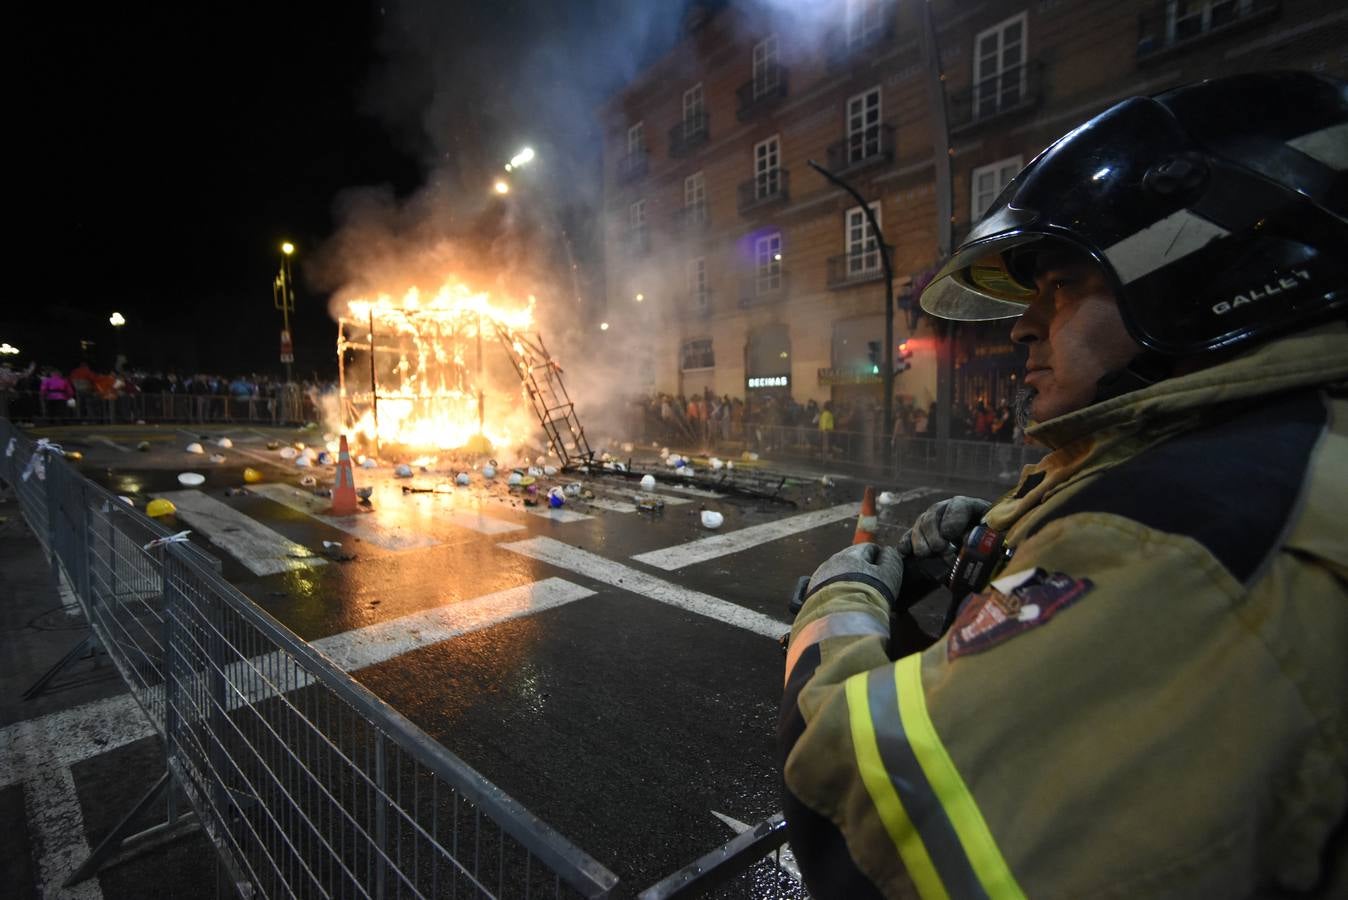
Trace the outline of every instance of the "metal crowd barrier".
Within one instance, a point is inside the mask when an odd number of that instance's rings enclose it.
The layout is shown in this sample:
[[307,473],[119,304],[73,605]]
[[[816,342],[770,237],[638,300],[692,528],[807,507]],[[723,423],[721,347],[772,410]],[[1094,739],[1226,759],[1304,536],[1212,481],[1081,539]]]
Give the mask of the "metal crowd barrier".
[[0,391],[0,417],[12,420],[48,423],[69,423],[130,424],[138,421],[198,424],[218,423],[266,425],[304,424],[319,415],[297,386],[290,390],[282,389],[275,397],[239,397],[225,394],[141,393],[105,398],[92,394],[79,394],[73,407],[65,401],[43,399],[33,392]]
[[[54,450],[43,449],[0,418],[0,477],[15,489],[26,519],[77,596],[96,641],[106,651],[164,741],[166,772],[68,883],[92,876],[105,859],[196,824],[207,834],[238,893],[245,897],[606,897],[615,889],[617,878],[322,656],[221,578],[211,558],[83,477]],[[165,799],[165,822],[132,835],[134,821],[159,798]],[[191,811],[177,809],[180,790]]]

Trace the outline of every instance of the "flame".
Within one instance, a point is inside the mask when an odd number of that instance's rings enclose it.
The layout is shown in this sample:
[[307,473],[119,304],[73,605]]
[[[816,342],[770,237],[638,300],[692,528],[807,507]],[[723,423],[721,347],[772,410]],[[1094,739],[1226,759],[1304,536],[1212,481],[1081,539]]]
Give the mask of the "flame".
[[[484,440],[494,447],[510,447],[522,443],[538,428],[529,403],[519,382],[502,389],[478,381],[477,348],[480,335],[484,365],[503,352],[495,327],[499,325],[510,335],[533,327],[535,298],[531,295],[525,303],[498,301],[457,281],[450,281],[429,298],[414,286],[398,298],[387,294],[348,300],[346,314],[340,317],[342,350],[366,351],[346,366],[340,419],[355,423],[346,427],[367,442],[426,450],[447,450],[480,446]],[[378,425],[370,391],[369,350],[373,328]],[[521,342],[512,338],[510,348],[518,357],[525,354]],[[479,426],[479,390],[483,391],[485,419]]]

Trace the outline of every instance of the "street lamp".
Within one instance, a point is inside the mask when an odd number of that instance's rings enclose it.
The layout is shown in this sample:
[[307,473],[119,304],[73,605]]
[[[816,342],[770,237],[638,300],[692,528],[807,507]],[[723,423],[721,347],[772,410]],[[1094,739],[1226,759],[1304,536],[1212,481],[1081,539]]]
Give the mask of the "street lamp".
[[20,353],[19,348],[12,346],[7,342],[0,343],[0,355],[15,355]]
[[497,194],[504,195],[509,193],[510,187],[506,181],[502,179],[498,179],[494,185],[494,190]]
[[108,321],[114,329],[115,338],[116,356],[114,363],[114,371],[121,371],[123,361],[122,328],[126,323],[126,319],[120,312],[114,311],[110,316]]
[[118,328],[126,324],[126,320],[120,312],[113,312],[109,318],[109,322],[113,327]]
[[288,316],[295,310],[295,297],[291,259],[295,251],[295,245],[288,240],[281,244],[280,248],[283,255],[279,272],[273,283],[274,306],[283,312],[283,328],[281,334],[281,361],[285,366],[287,384],[292,384],[293,342]]
[[894,424],[893,396],[894,384],[894,351],[893,332],[894,320],[893,273],[890,252],[870,204],[850,185],[812,160],[807,160],[807,164],[836,186],[844,190],[856,200],[868,222],[871,233],[876,241],[884,273],[885,291],[885,340],[882,377],[884,394],[883,400],[884,442],[892,439]]

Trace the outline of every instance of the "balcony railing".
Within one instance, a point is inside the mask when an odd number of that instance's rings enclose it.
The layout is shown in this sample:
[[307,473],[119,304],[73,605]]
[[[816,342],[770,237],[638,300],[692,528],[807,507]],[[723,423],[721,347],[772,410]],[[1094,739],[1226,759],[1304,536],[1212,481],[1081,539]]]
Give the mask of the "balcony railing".
[[683,159],[709,140],[709,119],[706,112],[691,116],[686,116],[669,131],[670,157]]
[[645,149],[628,153],[619,159],[618,172],[618,180],[623,183],[630,182],[644,176],[648,170],[649,156]]
[[951,94],[949,98],[949,127],[952,134],[970,130],[990,121],[1034,109],[1041,100],[1044,82],[1042,62],[1031,61],[1026,64],[1005,69],[998,73],[983,78],[970,87]]
[[746,121],[770,108],[778,101],[788,95],[788,71],[784,66],[776,65],[759,72],[757,77],[746,82],[737,88],[737,117],[739,121]]
[[[872,282],[883,281],[884,271],[880,250],[877,246],[863,252],[853,252],[832,257],[827,260],[827,285],[830,290],[835,290]],[[894,248],[887,246],[887,250],[892,254]]]
[[673,222],[674,230],[685,236],[693,235],[707,231],[710,223],[709,210],[708,204],[704,202],[676,209],[673,214]]
[[830,171],[838,174],[892,161],[894,157],[894,129],[892,125],[882,124],[855,132],[844,139],[829,146],[827,153]]
[[786,296],[789,281],[788,274],[783,267],[779,267],[774,271],[753,271],[745,274],[742,279],[738,306],[744,308],[778,302]]
[[789,200],[789,170],[778,168],[758,175],[741,183],[738,187],[738,210],[742,215],[757,208]]
[[1136,56],[1140,61],[1166,56],[1171,51],[1197,43],[1219,34],[1250,27],[1277,17],[1281,4],[1279,0],[1177,0],[1162,0],[1140,15]]

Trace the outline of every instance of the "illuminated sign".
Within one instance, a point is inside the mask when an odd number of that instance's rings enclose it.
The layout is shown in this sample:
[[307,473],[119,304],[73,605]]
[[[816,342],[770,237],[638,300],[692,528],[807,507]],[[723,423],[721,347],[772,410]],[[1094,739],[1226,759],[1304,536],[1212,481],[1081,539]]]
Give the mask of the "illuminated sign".
[[779,376],[773,376],[751,377],[747,379],[747,384],[748,388],[764,388],[789,387],[789,375],[781,375]]

